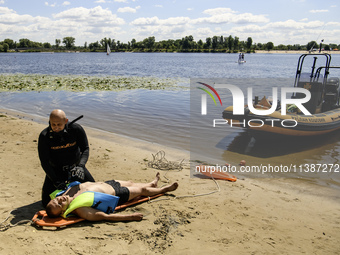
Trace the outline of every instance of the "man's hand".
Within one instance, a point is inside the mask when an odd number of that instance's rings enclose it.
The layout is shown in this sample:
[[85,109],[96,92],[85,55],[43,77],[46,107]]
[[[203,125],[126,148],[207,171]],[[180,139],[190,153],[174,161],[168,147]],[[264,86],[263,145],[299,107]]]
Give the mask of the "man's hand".
[[77,166],[72,169],[71,169],[69,173],[69,177],[70,181],[76,181],[83,182],[85,178],[85,173],[84,168],[80,166]]
[[131,215],[132,219],[130,220],[135,221],[141,221],[143,218],[143,214],[139,213],[134,213],[132,214]]

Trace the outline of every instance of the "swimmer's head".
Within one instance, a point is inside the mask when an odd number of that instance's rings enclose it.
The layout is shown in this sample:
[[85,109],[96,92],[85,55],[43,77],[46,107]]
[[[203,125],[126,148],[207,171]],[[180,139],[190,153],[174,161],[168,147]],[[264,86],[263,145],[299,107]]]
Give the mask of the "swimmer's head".
[[68,207],[70,203],[70,201],[69,196],[67,196],[61,195],[63,196],[59,196],[49,202],[46,207],[46,212],[49,217],[57,217],[64,213]]

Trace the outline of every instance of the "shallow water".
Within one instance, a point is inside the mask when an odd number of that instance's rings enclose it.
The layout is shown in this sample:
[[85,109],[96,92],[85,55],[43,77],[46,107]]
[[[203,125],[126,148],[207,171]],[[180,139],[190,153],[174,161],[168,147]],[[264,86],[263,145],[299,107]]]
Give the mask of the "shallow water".
[[[271,88],[287,77],[293,80],[299,55],[291,54],[246,54],[246,64],[236,64],[238,54],[208,54],[120,53],[110,55],[95,53],[61,53],[55,54],[31,53],[29,54],[0,54],[0,73],[7,74],[76,75],[81,77],[90,76],[102,77],[111,76],[121,76],[130,77],[133,81],[137,77],[151,77],[153,81],[169,78],[174,82],[174,86],[181,85],[176,90],[162,87],[154,90],[140,88],[136,89],[132,88],[120,91],[91,91],[73,92],[64,90],[56,91],[40,91],[24,92],[10,91],[0,93],[0,107],[21,111],[27,114],[47,117],[52,109],[63,108],[71,120],[83,114],[84,118],[78,122],[83,125],[181,149],[198,152],[200,160],[222,164],[226,162],[237,164],[241,159],[245,159],[249,165],[270,164],[315,164],[320,163],[335,164],[340,163],[340,145],[338,133],[311,140],[302,139],[290,141],[255,140],[248,136],[243,130],[229,127],[220,127],[216,130],[211,129],[211,120],[200,119],[200,123],[207,121],[208,125],[199,128],[203,136],[195,137],[195,141],[201,141],[205,146],[190,147],[190,141],[195,123],[191,122],[190,130],[190,78],[254,78],[251,84],[258,95],[271,93]],[[295,174],[293,178],[310,179],[323,185],[340,186],[339,174],[326,175],[316,179],[309,174]],[[333,64],[340,66],[340,55],[333,55]],[[274,82],[267,85],[258,81],[264,77]],[[223,112],[223,107],[208,108],[219,114]]]

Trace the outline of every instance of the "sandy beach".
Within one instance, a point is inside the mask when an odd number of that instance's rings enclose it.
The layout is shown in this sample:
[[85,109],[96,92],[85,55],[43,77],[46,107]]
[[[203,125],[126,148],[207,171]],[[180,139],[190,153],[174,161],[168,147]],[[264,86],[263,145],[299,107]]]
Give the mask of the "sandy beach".
[[[146,182],[152,180],[158,171],[162,174],[159,186],[175,181],[179,182],[179,188],[170,196],[164,196],[162,200],[137,205],[119,213],[141,212],[146,217],[140,222],[115,223],[105,222],[82,222],[59,230],[43,229],[27,223],[9,228],[0,232],[0,254],[166,254],[206,254],[210,252],[216,254],[340,254],[339,244],[340,234],[340,203],[338,198],[339,190],[313,186],[300,180],[270,179],[239,179],[235,182],[217,180],[220,190],[213,180],[204,178],[190,178],[189,153],[165,147],[84,127],[88,135],[90,147],[90,156],[87,167],[98,182],[113,179]],[[41,205],[41,189],[45,174],[41,168],[37,152],[38,135],[47,124],[42,124],[32,121],[29,117],[0,110],[0,172],[2,177],[0,181],[0,223],[10,216],[6,223],[14,224],[22,220],[31,219],[36,211],[43,209]],[[178,162],[184,159],[182,170],[159,171],[147,165],[156,153],[161,150],[165,151],[167,160]],[[200,194],[205,194],[215,191],[212,195],[194,196]]]

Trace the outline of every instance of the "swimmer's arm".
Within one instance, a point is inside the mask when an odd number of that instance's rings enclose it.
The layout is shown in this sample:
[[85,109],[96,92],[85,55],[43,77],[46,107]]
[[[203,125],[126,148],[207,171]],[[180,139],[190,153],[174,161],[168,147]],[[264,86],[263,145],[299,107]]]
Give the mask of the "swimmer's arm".
[[138,221],[142,220],[143,216],[143,215],[139,213],[135,213],[127,215],[115,214],[107,214],[103,212],[90,207],[83,207],[76,209],[73,213],[77,214],[80,217],[90,221]]

